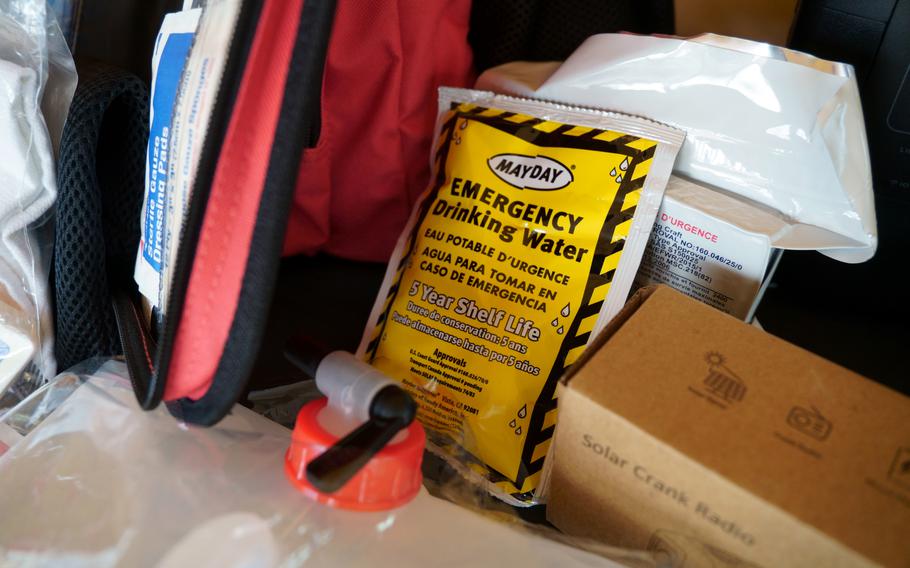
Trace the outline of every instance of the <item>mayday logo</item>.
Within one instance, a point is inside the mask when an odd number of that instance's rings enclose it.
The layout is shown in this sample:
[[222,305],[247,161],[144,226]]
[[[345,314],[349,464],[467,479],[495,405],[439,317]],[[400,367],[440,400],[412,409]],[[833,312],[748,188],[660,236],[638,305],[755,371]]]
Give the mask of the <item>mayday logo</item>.
[[702,382],[701,389],[689,388],[691,392],[722,408],[726,409],[729,404],[741,401],[747,393],[747,388],[744,381],[735,373],[726,366],[724,356],[717,352],[710,352],[705,355],[705,360],[708,364],[708,371]]
[[571,170],[557,160],[544,156],[531,156],[516,154],[498,154],[488,159],[487,163],[492,172],[500,179],[516,188],[540,191],[552,191],[562,189],[574,180]]

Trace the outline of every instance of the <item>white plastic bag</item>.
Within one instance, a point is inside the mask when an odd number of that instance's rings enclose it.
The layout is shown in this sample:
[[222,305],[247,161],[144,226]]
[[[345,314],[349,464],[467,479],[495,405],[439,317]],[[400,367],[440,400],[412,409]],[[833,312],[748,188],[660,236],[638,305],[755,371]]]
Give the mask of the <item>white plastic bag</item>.
[[[681,128],[688,133],[675,165],[675,173],[735,195],[752,206],[751,211],[770,212],[779,220],[768,225],[772,246],[785,249],[814,249],[843,262],[863,262],[875,254],[877,234],[868,151],[856,79],[851,66],[760,43],[709,34],[687,40],[619,34],[603,34],[590,37],[562,64],[513,63],[489,70],[478,79],[478,88],[642,115]],[[738,226],[756,224],[749,208],[725,214],[724,220]]]
[[0,163],[0,394],[31,360],[34,364],[27,379],[37,381],[54,376],[53,335],[48,282],[53,229],[51,211],[56,195],[55,153],[75,87],[75,70],[72,59],[58,25],[44,3],[25,0],[0,0],[0,138],[3,159]]

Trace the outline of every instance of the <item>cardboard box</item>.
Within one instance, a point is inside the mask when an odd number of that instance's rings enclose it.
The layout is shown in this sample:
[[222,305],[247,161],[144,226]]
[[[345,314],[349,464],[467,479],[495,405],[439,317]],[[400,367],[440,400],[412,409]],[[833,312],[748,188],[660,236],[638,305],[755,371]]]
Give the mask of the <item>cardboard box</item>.
[[603,332],[565,380],[559,400],[560,416],[548,462],[548,519],[568,534],[597,538],[615,545],[663,551],[681,566],[827,566],[910,566],[910,399],[663,286],[641,289]]
[[751,321],[783,251],[772,246],[772,233],[779,226],[770,214],[740,200],[676,176],[671,176],[646,249],[635,279],[635,287],[664,283],[685,294],[741,319]]

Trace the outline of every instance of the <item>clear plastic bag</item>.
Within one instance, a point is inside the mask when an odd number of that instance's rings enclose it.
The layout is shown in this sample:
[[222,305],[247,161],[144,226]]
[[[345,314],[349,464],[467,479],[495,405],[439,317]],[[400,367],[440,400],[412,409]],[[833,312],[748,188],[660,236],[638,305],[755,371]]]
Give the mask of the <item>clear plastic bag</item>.
[[82,4],[81,0],[48,0],[47,3],[54,11],[67,43],[71,49],[74,49],[79,20],[81,14]]
[[27,0],[0,0],[0,132],[3,160],[0,164],[0,395],[13,381],[22,380],[35,384],[54,376],[53,335],[48,282],[53,234],[53,204],[56,198],[55,155],[76,83],[75,66],[57,22],[44,3]]
[[[540,536],[552,529],[531,530],[516,523],[499,522],[432,496],[424,488],[408,505],[389,511],[368,513],[339,510],[309,500],[285,479],[284,456],[290,442],[290,431],[239,405],[215,428],[198,428],[174,419],[163,406],[151,412],[142,412],[135,400],[124,363],[111,360],[89,375],[66,374],[0,421],[30,433],[0,457],[0,553],[0,564],[7,566],[219,566],[496,566],[620,566],[611,557],[634,566],[654,566],[649,554],[602,548],[595,554]],[[38,427],[31,426],[56,406]]]
[[19,403],[6,410],[0,410],[0,455],[4,454],[11,447],[17,444],[65,401],[84,381],[84,376],[78,373],[102,372],[101,368],[107,361],[103,359],[94,359],[83,363],[69,372],[60,375],[34,390],[7,393],[10,400],[21,399]]

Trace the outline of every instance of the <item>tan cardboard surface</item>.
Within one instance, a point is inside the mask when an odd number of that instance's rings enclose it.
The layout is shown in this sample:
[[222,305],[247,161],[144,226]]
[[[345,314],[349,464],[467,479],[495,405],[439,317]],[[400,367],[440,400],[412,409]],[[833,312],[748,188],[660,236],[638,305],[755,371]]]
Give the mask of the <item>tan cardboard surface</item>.
[[[838,366],[662,286],[631,302],[630,308],[604,336],[605,344],[587,356],[560,397],[560,417],[550,478],[550,515],[557,526],[629,545],[672,546],[673,539],[690,538],[766,565],[855,565],[862,561],[828,536],[878,562],[896,566],[910,566],[910,400]],[[615,465],[624,458],[630,461],[623,467]]]

